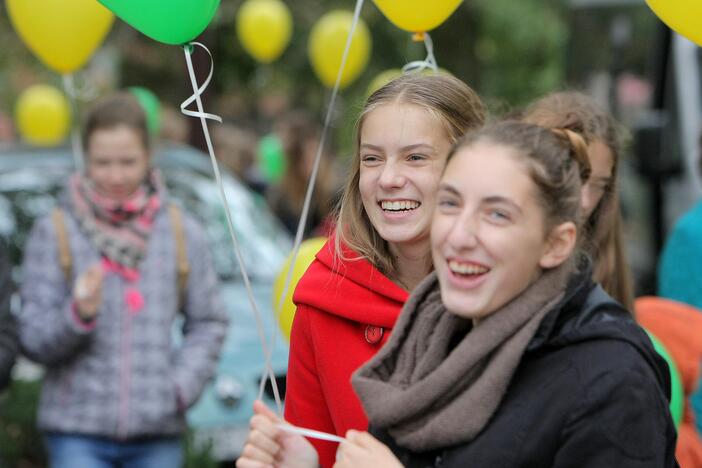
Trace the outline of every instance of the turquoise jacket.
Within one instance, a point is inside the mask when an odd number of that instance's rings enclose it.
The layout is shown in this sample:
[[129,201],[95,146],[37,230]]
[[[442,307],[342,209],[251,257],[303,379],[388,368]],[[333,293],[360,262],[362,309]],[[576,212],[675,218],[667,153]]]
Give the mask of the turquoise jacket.
[[669,236],[660,259],[658,271],[658,292],[660,296],[686,303],[698,308],[702,309],[702,200],[679,219]]

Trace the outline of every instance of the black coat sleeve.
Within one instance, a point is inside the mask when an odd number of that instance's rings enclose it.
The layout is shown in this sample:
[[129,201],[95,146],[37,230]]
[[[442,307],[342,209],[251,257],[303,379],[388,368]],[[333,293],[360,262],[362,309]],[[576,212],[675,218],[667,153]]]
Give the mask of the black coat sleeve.
[[676,436],[667,401],[660,386],[651,373],[643,368],[612,371],[596,375],[584,382],[580,399],[565,424],[559,449],[556,454],[553,466],[559,468],[593,468],[597,467],[640,468],[656,468],[677,467],[674,452]]

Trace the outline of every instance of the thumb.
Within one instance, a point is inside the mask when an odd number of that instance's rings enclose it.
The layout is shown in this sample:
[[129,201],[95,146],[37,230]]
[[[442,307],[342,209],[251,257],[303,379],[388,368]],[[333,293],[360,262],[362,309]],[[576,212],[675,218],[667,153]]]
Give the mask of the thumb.
[[266,417],[271,420],[275,422],[280,422],[280,418],[269,408],[260,400],[255,400],[253,406],[254,414],[258,414]]

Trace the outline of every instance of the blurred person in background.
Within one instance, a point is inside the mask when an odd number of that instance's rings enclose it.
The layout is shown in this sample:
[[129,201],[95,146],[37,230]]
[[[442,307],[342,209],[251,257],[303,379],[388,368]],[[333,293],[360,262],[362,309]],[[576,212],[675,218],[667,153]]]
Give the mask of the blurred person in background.
[[[215,370],[219,352],[227,330],[227,315],[219,299],[217,279],[202,228],[189,216],[170,203],[159,174],[151,166],[150,142],[143,110],[130,94],[116,94],[98,102],[88,115],[82,135],[86,156],[86,172],[73,174],[53,213],[35,222],[24,252],[19,331],[23,352],[46,367],[38,413],[38,426],[44,433],[52,468],[132,467],[153,468],[179,467],[183,462],[182,436],[186,428],[185,411],[196,401]],[[177,346],[172,342],[174,321],[180,312],[184,318],[182,342]]]
[[189,135],[190,131],[186,117],[177,109],[171,106],[165,105],[161,109],[160,117],[161,129],[160,127],[159,137],[162,141],[177,143],[185,145],[189,144],[190,137]]
[[213,127],[212,132],[214,149],[216,154],[220,161],[239,178],[239,180],[245,183],[250,187],[259,184],[259,177],[255,174],[256,152],[256,148],[257,136],[251,131],[229,123],[225,123]]
[[14,123],[12,119],[7,113],[0,111],[0,148],[5,147],[10,147],[16,144],[17,140],[17,136],[15,127]]
[[585,217],[583,234],[585,251],[589,254],[593,262],[593,279],[601,285],[608,294],[629,310],[633,311],[634,288],[630,270],[626,260],[622,219],[619,198],[619,187],[617,177],[619,162],[623,152],[623,142],[626,132],[618,122],[587,95],[573,91],[564,91],[546,95],[528,106],[521,116],[522,121],[548,128],[564,128],[575,132],[583,137],[587,145],[591,172],[589,178],[583,186],[581,200],[582,213]]
[[[658,272],[658,292],[660,296],[688,304],[702,310],[702,200],[700,200],[678,220],[667,238],[659,261]],[[702,137],[701,135],[699,165],[700,175],[702,175]]]
[[[321,134],[321,127],[307,112],[296,110],[287,114],[276,123],[275,132],[279,138],[284,159],[284,171],[279,181],[268,186],[266,196],[272,210],[291,234],[295,235],[302,211],[308,182],[312,172]],[[316,235],[328,235],[332,228],[329,216],[335,204],[337,183],[330,154],[325,151],[322,155],[306,226],[304,230],[304,238]]]

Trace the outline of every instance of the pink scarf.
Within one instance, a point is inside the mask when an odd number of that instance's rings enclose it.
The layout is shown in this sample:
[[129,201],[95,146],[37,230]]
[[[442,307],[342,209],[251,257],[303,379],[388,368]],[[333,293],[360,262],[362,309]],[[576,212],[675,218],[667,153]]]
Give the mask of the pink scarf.
[[163,190],[159,175],[156,171],[151,171],[142,185],[127,199],[117,201],[99,193],[91,180],[80,174],[74,174],[69,183],[70,200],[79,223],[101,254],[112,262],[129,269],[137,269],[144,255],[155,217],[161,205]]

